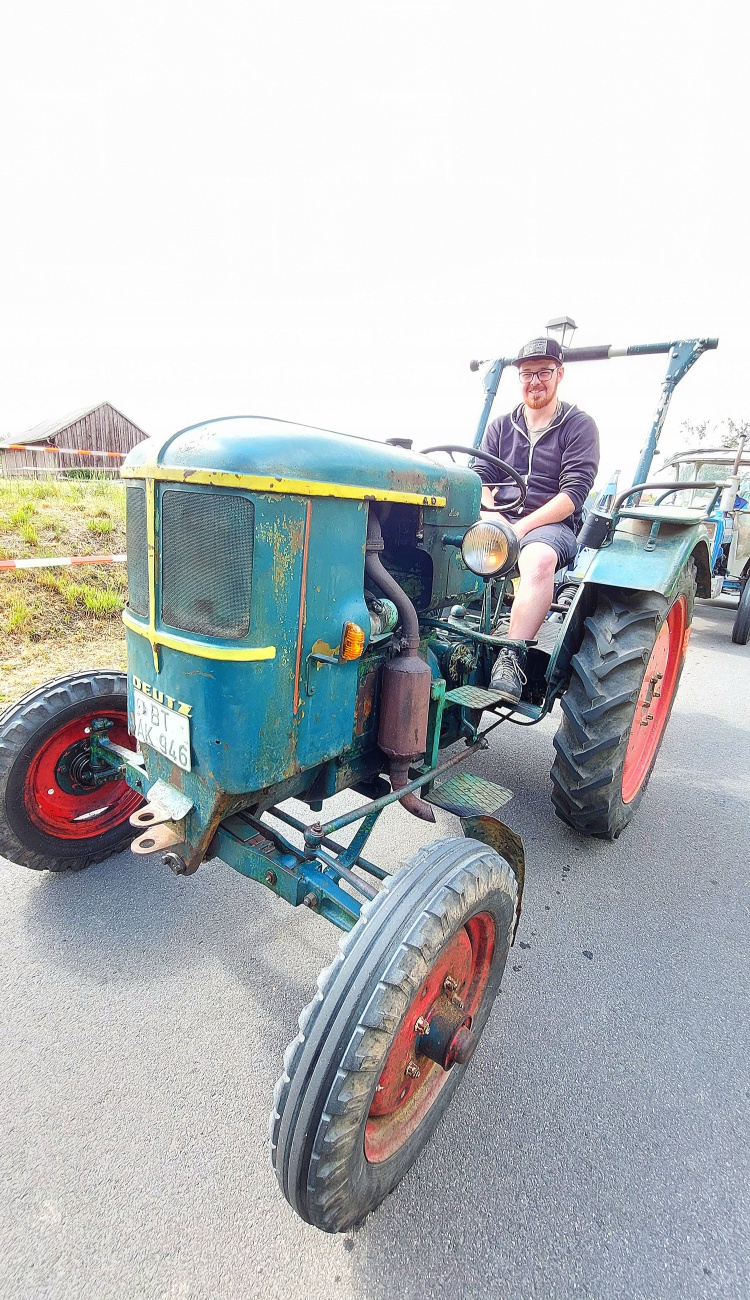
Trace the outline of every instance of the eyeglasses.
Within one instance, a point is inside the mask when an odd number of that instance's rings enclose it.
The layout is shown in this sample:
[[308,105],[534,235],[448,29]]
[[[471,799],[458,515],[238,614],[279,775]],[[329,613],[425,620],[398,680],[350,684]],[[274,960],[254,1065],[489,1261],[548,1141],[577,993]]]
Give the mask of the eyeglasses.
[[543,382],[549,381],[559,367],[555,366],[553,367],[546,367],[535,371],[525,370],[519,370],[519,378],[522,383],[526,383],[531,382],[536,376]]

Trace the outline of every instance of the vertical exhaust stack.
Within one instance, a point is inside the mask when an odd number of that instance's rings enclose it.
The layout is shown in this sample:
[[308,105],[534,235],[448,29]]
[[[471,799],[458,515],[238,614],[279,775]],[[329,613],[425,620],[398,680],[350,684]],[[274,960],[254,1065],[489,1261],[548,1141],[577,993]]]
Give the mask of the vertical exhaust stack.
[[[401,653],[386,666],[383,672],[378,745],[390,759],[389,773],[393,790],[397,791],[408,783],[408,766],[424,755],[426,747],[432,674],[427,664],[418,656],[419,626],[415,608],[405,593],[383,566],[380,557],[384,544],[379,520],[370,505],[368,517],[365,572],[397,608],[401,621],[403,636]],[[409,812],[425,821],[434,822],[435,818],[433,808],[413,792],[403,796],[400,801]]]

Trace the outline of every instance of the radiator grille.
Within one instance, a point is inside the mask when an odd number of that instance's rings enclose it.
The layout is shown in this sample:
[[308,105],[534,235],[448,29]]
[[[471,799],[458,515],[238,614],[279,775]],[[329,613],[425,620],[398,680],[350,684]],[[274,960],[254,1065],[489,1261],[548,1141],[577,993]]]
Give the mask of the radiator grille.
[[252,502],[246,498],[225,493],[170,490],[163,491],[161,515],[161,556],[162,622],[169,627],[206,636],[234,639],[244,637],[249,632],[252,579],[254,509]]
[[134,613],[144,618],[149,616],[148,558],[146,511],[146,497],[144,485],[128,485],[126,491],[126,534],[129,606]]

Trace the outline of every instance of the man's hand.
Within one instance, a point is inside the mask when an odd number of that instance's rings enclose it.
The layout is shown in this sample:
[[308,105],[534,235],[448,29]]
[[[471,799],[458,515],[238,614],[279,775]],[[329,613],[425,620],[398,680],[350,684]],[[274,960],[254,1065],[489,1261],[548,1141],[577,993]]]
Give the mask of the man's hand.
[[533,530],[548,524],[553,524],[563,521],[575,512],[575,504],[567,493],[561,492],[531,513],[517,520],[512,521],[512,525],[520,539]]

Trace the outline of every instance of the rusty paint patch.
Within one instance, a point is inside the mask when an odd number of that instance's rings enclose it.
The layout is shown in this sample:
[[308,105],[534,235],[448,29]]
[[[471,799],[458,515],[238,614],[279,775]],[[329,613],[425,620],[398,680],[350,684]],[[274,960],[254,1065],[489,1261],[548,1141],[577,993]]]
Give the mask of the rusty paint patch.
[[272,582],[275,589],[282,590],[293,576],[297,558],[303,546],[304,528],[302,520],[275,520],[269,531],[268,541],[271,545],[273,554],[272,569]]
[[328,643],[321,639],[314,642],[310,653],[314,655],[320,655],[337,656],[339,652],[339,647],[331,647]]
[[371,724],[379,668],[377,664],[367,672],[360,682],[356,698],[355,707],[354,736],[362,736]]

